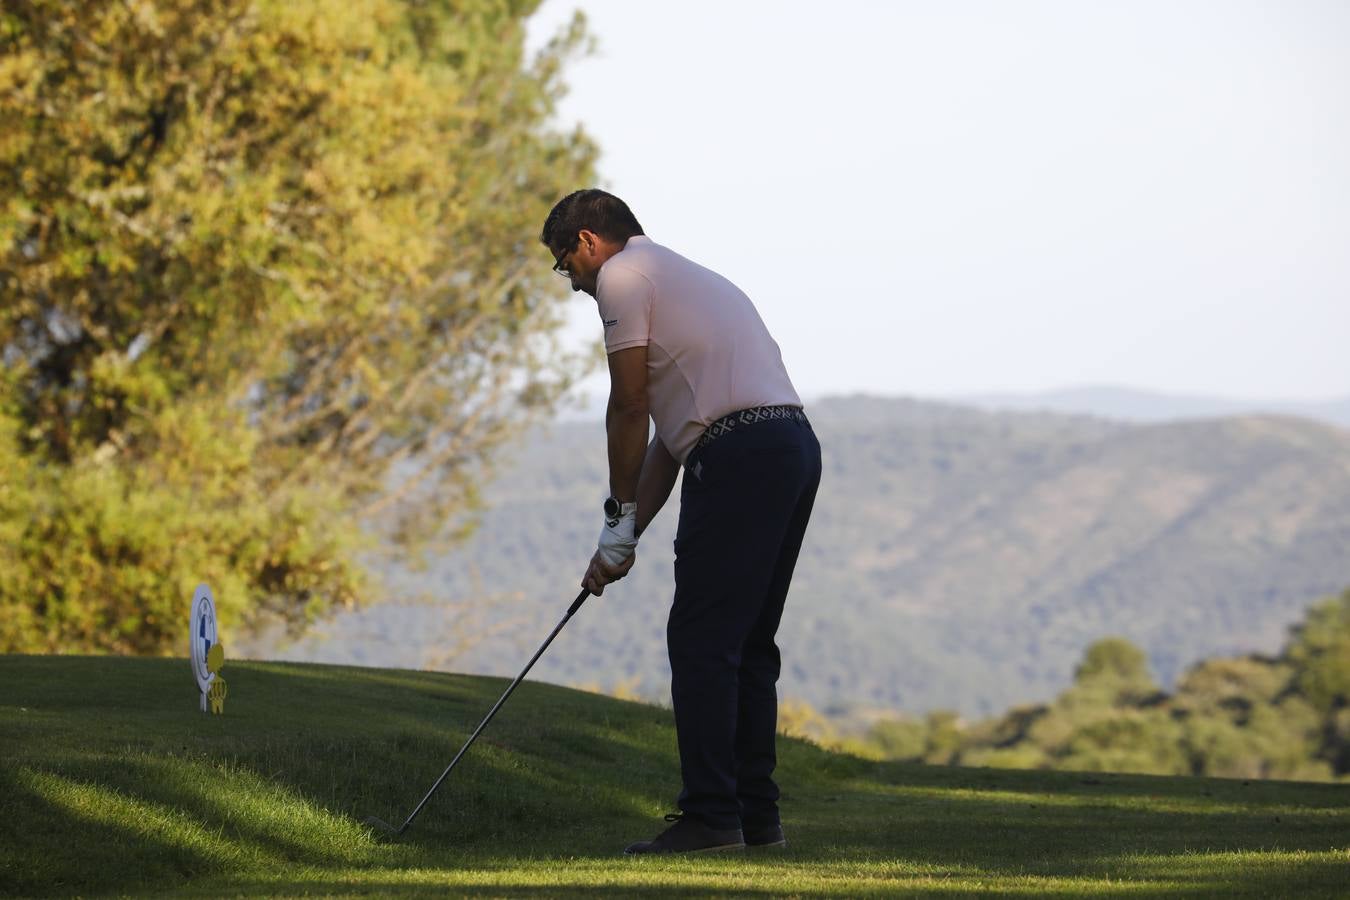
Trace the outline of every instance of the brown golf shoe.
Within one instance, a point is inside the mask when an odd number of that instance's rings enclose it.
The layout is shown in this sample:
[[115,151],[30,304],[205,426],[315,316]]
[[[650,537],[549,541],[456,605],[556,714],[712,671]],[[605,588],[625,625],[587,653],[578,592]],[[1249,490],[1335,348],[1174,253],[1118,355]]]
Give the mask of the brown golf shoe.
[[676,813],[665,815],[665,821],[674,823],[654,839],[631,844],[624,851],[624,855],[634,855],[664,853],[684,853],[744,850],[746,845],[741,829],[712,829],[691,816]]

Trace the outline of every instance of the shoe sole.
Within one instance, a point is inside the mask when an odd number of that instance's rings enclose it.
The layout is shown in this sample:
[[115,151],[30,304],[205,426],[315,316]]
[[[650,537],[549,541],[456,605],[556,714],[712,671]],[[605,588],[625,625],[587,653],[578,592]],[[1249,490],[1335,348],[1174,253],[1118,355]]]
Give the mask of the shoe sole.
[[629,857],[655,855],[679,855],[703,853],[728,852],[745,851],[748,845],[743,844],[729,844],[684,851],[668,851],[658,852],[644,851],[630,852],[625,850],[623,855]]
[[766,849],[786,849],[788,845],[787,841],[784,839],[775,842],[756,844],[746,844],[747,849],[755,850]]

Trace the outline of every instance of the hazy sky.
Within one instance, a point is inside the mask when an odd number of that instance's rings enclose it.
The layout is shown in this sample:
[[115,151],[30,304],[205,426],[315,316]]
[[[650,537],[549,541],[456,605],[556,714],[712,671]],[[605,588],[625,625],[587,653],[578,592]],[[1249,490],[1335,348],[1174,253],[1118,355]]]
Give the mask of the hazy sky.
[[[602,147],[601,184],[627,200],[652,238],[722,273],[748,292],[782,347],[791,376],[804,396],[853,390],[930,396],[1099,384],[1259,398],[1350,395],[1350,2],[1303,2],[842,2],[545,0],[532,25],[536,46],[581,7],[599,44],[596,54],[569,67],[561,120],[581,121]],[[601,331],[591,298],[576,294],[571,340],[596,339]]]

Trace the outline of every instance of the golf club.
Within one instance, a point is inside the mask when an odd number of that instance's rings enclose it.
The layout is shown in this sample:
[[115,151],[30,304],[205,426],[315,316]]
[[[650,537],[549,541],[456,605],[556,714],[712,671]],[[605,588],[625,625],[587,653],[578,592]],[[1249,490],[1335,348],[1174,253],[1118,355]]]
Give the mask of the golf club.
[[366,824],[375,826],[395,836],[403,834],[437,790],[474,741],[484,729],[561,630],[581,606],[590,593],[587,589],[582,589],[562,619],[547,638],[464,744],[444,771],[405,821],[397,828],[376,817],[369,817],[365,819]]

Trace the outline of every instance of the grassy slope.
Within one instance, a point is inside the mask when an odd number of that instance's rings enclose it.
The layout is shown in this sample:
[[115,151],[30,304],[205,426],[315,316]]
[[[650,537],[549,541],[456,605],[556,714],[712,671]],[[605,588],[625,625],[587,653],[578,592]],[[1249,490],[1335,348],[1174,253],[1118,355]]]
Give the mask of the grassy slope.
[[669,711],[540,684],[523,685],[402,840],[383,840],[359,823],[366,814],[400,822],[503,689],[505,681],[435,674],[283,664],[226,663],[231,699],[223,717],[203,716],[184,660],[0,657],[0,894],[345,895],[848,895],[910,891],[945,895],[988,891],[1026,894],[1342,896],[1350,889],[1350,786],[938,768],[871,763],[785,740],[779,764],[790,850],[709,857],[627,860],[617,854],[629,840],[651,836],[679,785]]

